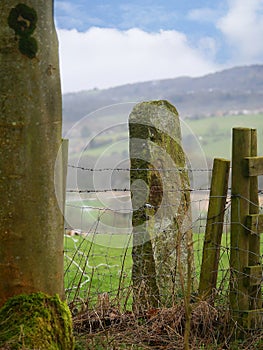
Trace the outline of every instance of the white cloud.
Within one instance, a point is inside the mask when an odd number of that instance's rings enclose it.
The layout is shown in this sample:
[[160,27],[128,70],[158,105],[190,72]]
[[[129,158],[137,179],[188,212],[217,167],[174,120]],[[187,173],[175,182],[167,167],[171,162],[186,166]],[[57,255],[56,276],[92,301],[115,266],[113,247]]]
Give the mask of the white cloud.
[[201,38],[198,42],[198,49],[205,54],[206,58],[208,58],[213,61],[214,60],[216,60],[216,56],[218,52],[219,48],[217,43],[215,39],[209,36],[208,36]]
[[217,69],[216,65],[206,55],[210,47],[213,52],[214,47],[211,41],[196,48],[191,47],[185,35],[176,31],[161,31],[157,33],[150,33],[137,29],[132,29],[125,31],[114,29],[92,27],[86,32],[79,32],[76,30],[58,30],[60,45],[60,54],[63,92],[77,91],[82,90],[91,89],[95,87],[104,88],[123,84],[156,79],[171,78],[184,75],[195,76],[199,76]]
[[236,63],[252,63],[262,59],[263,51],[263,43],[262,39],[263,35],[263,0],[228,0],[229,8],[228,13],[218,21],[217,26],[225,36],[232,50],[232,55]]

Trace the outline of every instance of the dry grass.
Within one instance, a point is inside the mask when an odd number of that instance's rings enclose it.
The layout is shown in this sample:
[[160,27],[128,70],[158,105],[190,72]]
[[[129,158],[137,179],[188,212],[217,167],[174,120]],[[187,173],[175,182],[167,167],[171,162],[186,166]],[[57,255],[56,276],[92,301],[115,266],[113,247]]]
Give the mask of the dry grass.
[[99,301],[97,307],[92,310],[87,310],[81,312],[73,318],[76,337],[79,344],[77,349],[90,349],[95,350],[110,349],[114,350],[123,349],[134,349],[139,350],[143,349],[166,350],[182,350],[187,348],[192,349],[219,349],[224,350],[231,349],[246,350],[259,349],[263,350],[263,331],[243,332],[243,340],[239,341],[235,340],[235,335],[241,331],[231,322],[230,314],[225,308],[215,307],[211,305],[206,301],[198,301],[191,303],[191,330],[189,344],[186,345],[184,336],[185,326],[185,307],[182,301],[170,308],[154,309],[150,309],[143,314],[137,315],[130,311],[120,312],[117,308],[110,305],[108,298],[104,294],[103,301]]

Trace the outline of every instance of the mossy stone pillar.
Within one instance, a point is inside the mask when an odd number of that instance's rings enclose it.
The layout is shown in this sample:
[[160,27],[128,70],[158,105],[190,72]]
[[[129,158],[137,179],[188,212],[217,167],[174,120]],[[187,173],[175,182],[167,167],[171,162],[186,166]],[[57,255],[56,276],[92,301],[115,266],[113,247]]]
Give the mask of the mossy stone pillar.
[[62,299],[64,294],[63,277],[63,216],[61,212],[63,197],[58,205],[54,187],[54,178],[55,164],[61,141],[62,116],[61,95],[57,36],[53,21],[53,0],[31,0],[25,1],[1,0],[0,7],[0,195],[0,307],[12,296],[23,293],[32,293],[41,291],[51,295],[58,294]]
[[74,350],[74,345],[72,323],[70,311],[66,303],[61,301],[58,296],[48,296],[42,293],[35,293],[33,294],[23,294],[10,298],[0,310],[0,348],[12,350],[25,349],[52,350]]
[[148,302],[153,305],[152,298],[162,305],[171,305],[174,297],[178,291],[182,290],[187,278],[187,266],[192,255],[192,233],[191,228],[192,224],[190,202],[190,186],[185,156],[181,143],[181,132],[179,116],[175,107],[168,102],[163,100],[139,103],[135,106],[129,117],[131,172],[131,189],[133,212],[133,271],[132,275],[133,281],[134,305],[139,304],[141,308],[146,308],[147,304],[142,296],[148,296]]

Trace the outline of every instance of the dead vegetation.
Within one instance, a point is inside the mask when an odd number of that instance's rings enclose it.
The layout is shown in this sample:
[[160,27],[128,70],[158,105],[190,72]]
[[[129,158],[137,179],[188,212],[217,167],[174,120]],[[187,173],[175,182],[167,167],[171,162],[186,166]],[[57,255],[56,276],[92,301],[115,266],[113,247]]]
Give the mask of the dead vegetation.
[[[185,306],[182,301],[170,308],[153,308],[142,314],[135,314],[131,311],[122,312],[117,308],[107,303],[102,305],[98,305],[91,310],[85,310],[73,317],[74,326],[77,342],[77,349],[110,349],[114,350],[123,349],[134,349],[138,350],[145,349],[163,350],[206,349],[222,349],[220,350],[235,349],[241,350],[263,349],[263,331],[254,331],[249,333],[239,329],[231,320],[230,313],[225,307],[213,306],[208,302],[203,300],[198,300],[191,303],[190,334],[189,340],[185,338],[185,325],[186,319]],[[240,331],[243,331],[243,340],[235,340],[237,332],[240,336]]]

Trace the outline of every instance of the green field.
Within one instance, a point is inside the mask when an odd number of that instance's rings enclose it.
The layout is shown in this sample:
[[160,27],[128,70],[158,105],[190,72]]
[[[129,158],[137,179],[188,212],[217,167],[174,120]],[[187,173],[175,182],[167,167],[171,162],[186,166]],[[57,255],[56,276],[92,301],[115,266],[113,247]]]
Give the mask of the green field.
[[[196,120],[194,119],[187,119],[181,121],[182,134],[185,139],[189,134],[197,139],[207,157],[211,158],[216,157],[222,157],[229,158],[231,153],[231,140],[232,128],[237,127],[244,127],[255,128],[258,130],[259,152],[263,153],[263,114],[258,114],[256,115],[231,115],[211,117],[204,117]],[[110,156],[115,153],[124,154],[128,154],[128,137],[127,130],[112,127],[111,132],[101,133],[93,137],[88,139],[93,141],[87,144],[87,148],[82,155],[82,157],[87,156],[92,158],[99,157],[106,151],[105,155]],[[74,138],[70,141],[74,150],[76,144],[82,143],[86,144],[85,139],[79,135],[78,139]],[[69,158],[79,158],[78,154],[73,151]],[[107,124],[110,117],[114,122],[114,116],[107,116]],[[95,130],[90,130],[93,135]]]
[[[80,133],[76,135],[69,140],[69,164],[75,165],[85,168],[91,168],[99,170],[95,172],[79,171],[69,168],[67,178],[69,188],[74,187],[76,173],[79,188],[92,189],[95,185],[99,189],[105,187],[105,184],[110,183],[110,188],[127,188],[129,185],[129,171],[112,171],[109,169],[128,169],[130,164],[129,155],[129,148],[128,129],[115,127],[102,133],[94,134],[95,130],[90,130],[92,137],[85,139]],[[196,120],[191,119],[181,120],[181,126],[183,138],[183,145],[188,163],[191,169],[211,169],[213,158],[222,158],[231,159],[232,127],[245,127],[256,128],[258,132],[258,154],[263,155],[263,114],[258,115],[245,115],[233,116],[209,117]],[[194,181],[196,188],[208,186],[207,178],[204,184],[203,176],[195,172],[194,177]]]
[[230,159],[231,153],[231,148],[232,128],[237,127],[248,127],[257,129],[258,136],[259,154],[263,154],[263,117],[262,113],[257,115],[242,115],[232,116],[212,117],[204,118],[197,120],[187,119],[182,124],[183,132],[185,137],[190,134],[195,135],[199,142],[205,154],[208,158],[220,157]]
[[65,283],[66,293],[69,300],[79,297],[85,300],[89,299],[92,303],[96,302],[98,294],[107,292],[112,299],[119,294],[119,298],[123,299],[123,293],[128,293],[127,289],[130,285],[132,261],[131,256],[131,244],[129,235],[116,235],[94,234],[85,238],[78,236],[71,237],[65,236]]
[[[107,292],[112,300],[117,296],[122,305],[128,302],[128,306],[131,304],[130,293],[131,272],[132,266],[131,246],[132,242],[131,235],[109,235],[95,234],[85,238],[78,236],[71,237],[65,236],[65,286],[69,300],[80,298],[83,300],[88,300],[92,304],[96,303],[98,295]],[[218,285],[223,282],[226,284],[225,279],[229,265],[229,234],[223,234],[220,258],[218,280]],[[194,234],[193,238],[194,242],[195,270],[196,278],[198,281],[201,265],[204,234]]]
[[119,233],[121,234],[130,232],[131,228],[131,213],[129,209],[124,209],[130,206],[130,198],[128,194],[126,194],[121,197],[101,193],[99,198],[88,194],[82,201],[69,199],[66,204],[66,219],[69,226],[75,229],[80,229],[85,232],[90,233],[96,232],[103,233]]
[[[94,231],[86,231],[91,233],[84,239],[80,237],[65,238],[65,250],[66,254],[65,263],[65,284],[69,299],[79,296],[84,299],[96,299],[99,293],[107,292],[114,298],[121,290],[127,293],[130,284],[132,263],[131,254],[131,246],[127,247],[128,235],[118,234],[90,234],[94,232],[102,232],[95,227]],[[233,127],[249,127],[258,129],[258,136],[259,154],[263,154],[263,114],[259,115],[248,115],[213,117],[204,118],[197,120],[187,120],[182,123],[186,152],[196,152],[196,142],[204,152],[207,158],[222,157],[230,159],[231,153],[231,136]],[[120,225],[120,229],[126,227],[124,218],[118,218],[110,212],[94,209],[85,212],[83,206],[101,207],[106,208],[109,203],[95,200],[91,202],[87,199],[79,203],[75,201],[76,209],[73,202],[69,201],[67,211],[74,228],[81,228],[85,232],[86,228],[96,224],[99,220],[101,224],[111,227],[116,227],[119,220],[124,220]],[[109,163],[113,154],[117,152],[121,153],[128,150],[128,142],[123,142],[120,146],[118,137],[124,138],[125,134],[122,129],[120,135],[113,133],[100,135],[96,141],[98,146],[86,151],[92,157],[100,155],[104,152]],[[225,283],[224,277],[229,265],[229,235],[224,233],[221,252],[218,283]],[[203,234],[194,234],[194,243],[196,274],[198,280],[200,270],[202,254]]]

